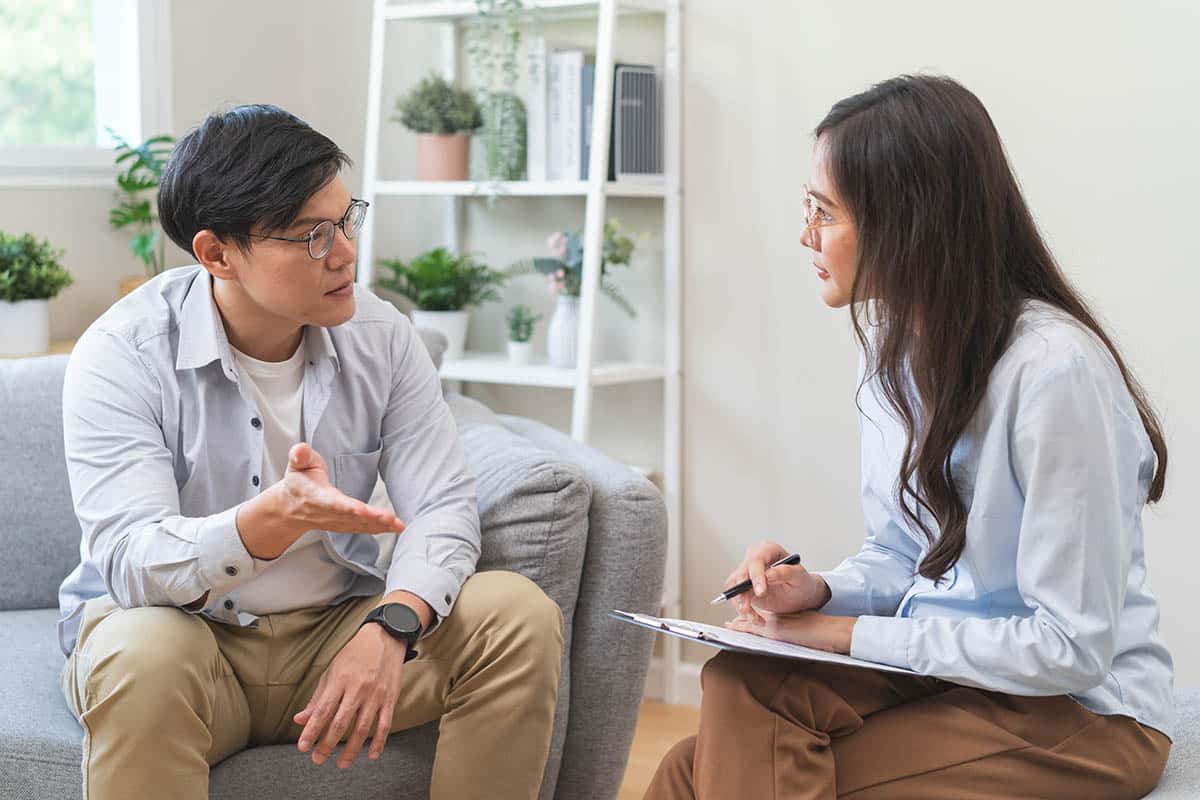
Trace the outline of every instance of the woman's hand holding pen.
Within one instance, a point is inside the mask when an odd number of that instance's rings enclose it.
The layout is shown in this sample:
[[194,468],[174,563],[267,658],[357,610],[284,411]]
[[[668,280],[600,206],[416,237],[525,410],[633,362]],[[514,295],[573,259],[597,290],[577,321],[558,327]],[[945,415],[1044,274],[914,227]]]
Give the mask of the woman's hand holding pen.
[[738,595],[731,600],[738,612],[738,617],[725,625],[731,629],[832,652],[849,653],[855,618],[830,616],[813,611],[827,604],[831,596],[828,586],[820,576],[811,574],[802,564],[769,566],[789,554],[787,550],[774,542],[764,542],[747,550],[743,563],[727,578],[726,588],[749,578],[754,586],[751,590]]
[[830,598],[830,592],[823,579],[809,573],[802,564],[769,566],[789,554],[776,542],[764,542],[748,549],[742,562],[726,580],[726,589],[748,578],[753,583],[752,589],[731,599],[740,617],[759,617],[756,609],[777,614],[811,610],[822,607]]

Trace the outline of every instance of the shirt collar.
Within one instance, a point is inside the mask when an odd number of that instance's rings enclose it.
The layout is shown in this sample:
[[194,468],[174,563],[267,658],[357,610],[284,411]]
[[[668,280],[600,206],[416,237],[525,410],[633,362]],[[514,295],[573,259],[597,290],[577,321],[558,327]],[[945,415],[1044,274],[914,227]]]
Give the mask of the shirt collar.
[[[176,362],[176,370],[196,369],[219,359],[227,376],[233,379],[236,374],[235,361],[220,315],[212,294],[212,276],[201,267],[186,294],[180,312],[178,352]],[[331,361],[336,371],[340,371],[340,362],[329,330],[325,327],[309,326],[310,335],[304,336],[302,344],[307,350],[307,360],[314,364],[326,360]]]
[[212,277],[202,266],[191,284],[184,299],[179,318],[179,339],[176,369],[181,370],[200,368],[220,359],[227,376],[235,370],[232,352],[212,294]]

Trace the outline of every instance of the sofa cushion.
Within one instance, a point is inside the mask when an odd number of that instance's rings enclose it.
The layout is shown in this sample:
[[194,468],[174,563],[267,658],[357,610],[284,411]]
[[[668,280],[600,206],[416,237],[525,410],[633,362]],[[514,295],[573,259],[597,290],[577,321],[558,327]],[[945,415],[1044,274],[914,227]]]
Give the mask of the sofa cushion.
[[0,450],[5,456],[4,476],[0,483],[0,549],[0,610],[58,607],[57,592],[62,581],[79,562],[81,530],[74,513],[65,462],[62,429],[62,391],[67,355],[0,361]]
[[[6,711],[0,715],[0,798],[26,800],[81,798],[81,768],[83,731],[70,712],[60,690],[58,677],[64,662],[55,633],[56,609],[0,612],[0,674],[7,676],[0,684],[0,704]],[[292,745],[260,747],[238,753],[215,766],[210,776],[210,797],[216,800],[310,797],[315,798],[351,797],[384,800],[414,800],[428,797],[428,783],[437,737],[436,722],[390,736],[382,757],[376,763],[361,758],[347,771],[315,766]]]
[[459,431],[469,470],[476,479],[482,534],[480,570],[503,569],[520,573],[537,583],[562,610],[564,621],[564,653],[550,754],[544,776],[542,798],[553,797],[567,732],[571,692],[571,669],[570,656],[574,619],[587,540],[591,487],[578,467],[497,425],[462,421]]

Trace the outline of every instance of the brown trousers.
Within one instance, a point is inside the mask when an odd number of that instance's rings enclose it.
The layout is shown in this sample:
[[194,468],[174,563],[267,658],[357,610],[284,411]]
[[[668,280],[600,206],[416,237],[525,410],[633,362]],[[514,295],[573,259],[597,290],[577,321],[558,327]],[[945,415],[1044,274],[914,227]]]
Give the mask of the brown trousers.
[[723,652],[707,663],[702,674],[703,696],[699,734],[679,742],[664,758],[645,797],[649,800],[808,800],[842,798],[857,800],[955,800],[1039,798],[1050,800],[1140,798],[1154,787],[1164,769],[1171,741],[1164,735],[1125,716],[1099,716],[1067,697],[1022,697],[964,687],[936,679],[838,665],[795,661]]

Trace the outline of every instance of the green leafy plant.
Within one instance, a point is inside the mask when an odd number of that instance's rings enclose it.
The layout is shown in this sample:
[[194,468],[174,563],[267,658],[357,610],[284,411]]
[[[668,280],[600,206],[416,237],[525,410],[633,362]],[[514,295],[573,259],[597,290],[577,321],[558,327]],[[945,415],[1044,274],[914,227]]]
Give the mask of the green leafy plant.
[[542,315],[533,315],[531,309],[524,305],[515,305],[509,312],[506,318],[509,329],[509,338],[511,342],[526,343],[532,338],[535,326],[542,319]]
[[399,260],[382,260],[380,264],[393,272],[392,278],[377,279],[376,286],[404,295],[423,311],[456,311],[499,299],[498,288],[508,279],[504,273],[490,268],[470,254],[455,256],[444,248],[436,248],[415,258],[407,264]]
[[396,105],[397,114],[391,118],[398,121],[408,129],[418,133],[451,134],[462,132],[472,133],[482,126],[482,119],[479,105],[469,92],[457,88],[435,73],[424,79],[406,94],[398,99]]
[[73,283],[73,277],[59,264],[64,251],[53,249],[48,241],[39,241],[29,234],[15,235],[0,233],[0,300],[12,302],[53,298],[63,289]]
[[155,276],[165,268],[165,239],[158,224],[153,195],[158,187],[164,167],[174,145],[173,137],[165,135],[153,136],[138,146],[133,146],[110,129],[109,133],[117,143],[115,165],[124,171],[116,178],[122,197],[119,205],[110,212],[110,224],[115,229],[133,228],[134,234],[130,244],[133,254],[143,261],[148,276]]
[[483,121],[482,138],[488,180],[517,181],[525,178],[527,162],[527,117],[524,105],[516,95],[510,92],[491,92],[482,101],[482,115]]
[[[555,232],[547,239],[547,246],[553,257],[537,257],[516,262],[506,272],[513,276],[539,273],[545,275],[556,293],[569,296],[579,296],[582,285],[583,261],[583,237],[581,231]],[[601,263],[600,290],[631,318],[636,318],[637,312],[620,291],[608,278],[609,267],[613,265],[628,266],[635,248],[634,241],[622,232],[618,219],[612,218],[605,223]]]
[[482,109],[483,128],[481,132],[486,158],[487,178],[494,180],[521,180],[525,177],[527,120],[524,106],[515,93],[519,73],[518,56],[521,41],[520,20],[524,5],[523,0],[474,0],[479,14],[477,21],[468,31],[465,50],[479,85],[478,101]]

